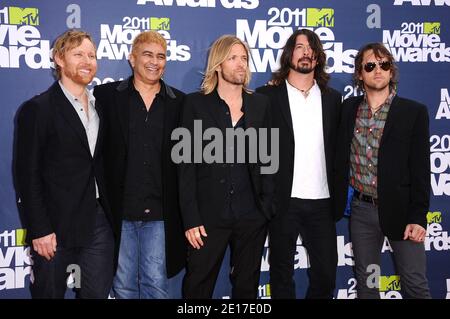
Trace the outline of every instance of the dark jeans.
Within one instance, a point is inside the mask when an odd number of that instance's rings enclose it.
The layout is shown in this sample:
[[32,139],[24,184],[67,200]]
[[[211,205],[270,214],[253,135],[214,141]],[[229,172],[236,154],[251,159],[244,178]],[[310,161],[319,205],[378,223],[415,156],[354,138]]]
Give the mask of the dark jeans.
[[[377,207],[369,203],[353,198],[351,205],[352,212],[351,213],[350,226],[351,238],[355,263],[355,274],[357,281],[357,295],[359,299],[380,299],[379,287],[367,284],[369,277],[373,274],[373,270],[370,270],[374,265],[380,267],[381,259],[381,251],[385,237],[380,227],[378,209]],[[416,243],[410,240],[405,240],[395,241],[391,240],[390,244],[392,248],[396,269],[400,275],[402,295],[406,298],[410,298],[427,299],[431,298],[426,275],[426,255],[423,243]]]
[[[93,239],[90,245],[86,247],[66,248],[58,245],[56,251],[55,256],[49,261],[32,250],[33,263],[33,273],[34,281],[30,287],[32,298],[64,298],[67,287],[66,281],[69,275],[67,268],[70,265],[74,265],[80,270],[79,275],[79,282],[75,279],[75,289],[77,298],[107,298],[112,285],[113,273],[114,239],[111,227],[100,204],[97,205],[96,222]],[[78,278],[76,272],[73,277]]]
[[329,199],[321,199],[315,200],[291,198],[289,209],[286,213],[276,216],[271,222],[269,228],[269,250],[271,297],[275,299],[296,299],[294,275],[294,260],[298,235],[301,235],[303,245],[308,252],[310,268],[308,269],[309,285],[305,298],[333,298],[336,278],[337,256],[336,227],[331,212],[331,203]]

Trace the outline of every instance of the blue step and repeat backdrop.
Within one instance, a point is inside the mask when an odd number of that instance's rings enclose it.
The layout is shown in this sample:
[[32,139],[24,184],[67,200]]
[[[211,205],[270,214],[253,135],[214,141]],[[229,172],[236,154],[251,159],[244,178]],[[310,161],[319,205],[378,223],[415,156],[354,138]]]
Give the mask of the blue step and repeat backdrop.
[[[247,42],[251,49],[252,89],[266,83],[277,66],[284,42],[295,29],[307,27],[315,31],[323,42],[328,58],[328,71],[331,75],[331,86],[340,91],[345,98],[358,94],[351,83],[356,50],[368,42],[382,42],[390,49],[398,63],[400,73],[399,94],[426,104],[430,115],[430,155],[431,167],[430,184],[432,195],[425,246],[427,253],[429,281],[433,298],[450,298],[450,162],[450,20],[450,0],[252,0],[96,0],[22,1],[2,0],[0,4],[0,70],[1,106],[0,119],[0,298],[29,298],[28,284],[32,275],[29,248],[23,240],[26,230],[22,228],[17,208],[12,172],[14,120],[18,108],[24,101],[45,90],[53,82],[51,53],[52,44],[56,37],[68,28],[81,28],[92,34],[97,44],[98,72],[90,88],[96,85],[125,78],[131,73],[127,58],[133,38],[139,32],[150,29],[159,30],[168,41],[168,63],[164,80],[187,93],[199,89],[209,46],[221,34],[234,34]],[[348,219],[338,222],[338,276],[335,298],[355,298],[352,249],[348,234]],[[383,249],[383,258],[380,291],[383,298],[400,298],[401,282],[393,267],[389,244],[386,240]],[[307,254],[299,237],[295,259],[297,296],[303,298],[307,284]],[[261,279],[258,294],[260,298],[270,298],[268,253],[267,242],[261,265]],[[230,294],[228,279],[229,265],[226,258],[214,294],[214,298],[228,298]],[[172,280],[171,285],[174,295],[180,297],[181,274]]]

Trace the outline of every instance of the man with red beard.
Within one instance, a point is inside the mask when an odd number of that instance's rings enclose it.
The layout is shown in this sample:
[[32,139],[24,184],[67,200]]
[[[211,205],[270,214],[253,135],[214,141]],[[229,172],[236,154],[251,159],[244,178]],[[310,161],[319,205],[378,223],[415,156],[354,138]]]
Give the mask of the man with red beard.
[[269,256],[271,293],[274,299],[282,298],[287,299],[296,297],[294,279],[294,262],[297,249],[297,237],[301,234],[302,244],[307,250],[310,266],[308,270],[309,282],[306,298],[332,298],[335,285],[337,258],[335,218],[332,213],[335,145],[341,106],[341,95],[328,86],[329,75],[325,72],[326,56],[319,38],[314,32],[306,29],[294,31],[287,41],[280,60],[280,68],[274,75],[271,84],[256,90],[270,97],[273,117],[273,126],[280,130],[280,168],[276,176],[275,199],[275,217],[271,222],[269,228],[270,252]]
[[102,117],[102,110],[86,87],[92,80],[97,70],[96,49],[91,36],[84,31],[70,30],[60,36],[54,44],[53,53],[57,80],[48,90],[24,103],[18,115],[16,171],[21,208],[27,230],[27,242],[31,244],[31,254],[33,258],[33,278],[31,286],[31,294],[33,298],[64,298],[67,286],[66,281],[71,271],[74,279],[73,285],[79,298],[106,298],[112,285],[114,241],[110,212],[106,201],[101,152],[100,152],[104,127]]

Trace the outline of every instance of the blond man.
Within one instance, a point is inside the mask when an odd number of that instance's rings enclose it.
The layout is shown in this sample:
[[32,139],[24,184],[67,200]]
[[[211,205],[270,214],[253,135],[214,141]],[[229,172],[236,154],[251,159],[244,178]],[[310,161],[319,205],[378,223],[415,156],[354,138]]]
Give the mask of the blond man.
[[[203,159],[201,163],[183,163],[179,165],[180,195],[180,204],[186,237],[189,242],[187,268],[183,286],[183,294],[185,298],[211,298],[227,246],[231,248],[231,264],[230,277],[232,285],[231,298],[256,299],[259,281],[261,257],[266,236],[266,224],[271,215],[272,186],[270,176],[261,174],[257,164],[252,164],[247,157],[244,162],[237,163],[210,161]],[[201,121],[203,130],[219,129],[223,136],[229,131],[265,128],[270,128],[269,102],[263,95],[249,92],[248,85],[250,81],[249,60],[249,53],[247,45],[235,36],[225,35],[215,41],[210,50],[201,92],[193,93],[187,96],[184,104],[182,126],[193,132],[196,119]],[[233,158],[238,157],[238,148],[233,147]],[[248,145],[244,153],[249,155]]]

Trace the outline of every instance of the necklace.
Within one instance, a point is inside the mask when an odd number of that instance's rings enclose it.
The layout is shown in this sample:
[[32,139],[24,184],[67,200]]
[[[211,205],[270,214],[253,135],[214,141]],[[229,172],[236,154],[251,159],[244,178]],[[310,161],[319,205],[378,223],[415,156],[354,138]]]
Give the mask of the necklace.
[[304,97],[306,99],[309,95],[310,91],[312,87],[311,87],[307,90],[300,90],[300,91]]
[[314,80],[311,86],[307,89],[301,89],[295,86],[288,81],[288,82],[291,86],[295,88],[299,91],[300,91],[302,95],[303,95],[305,99],[309,96],[310,91],[314,85]]

